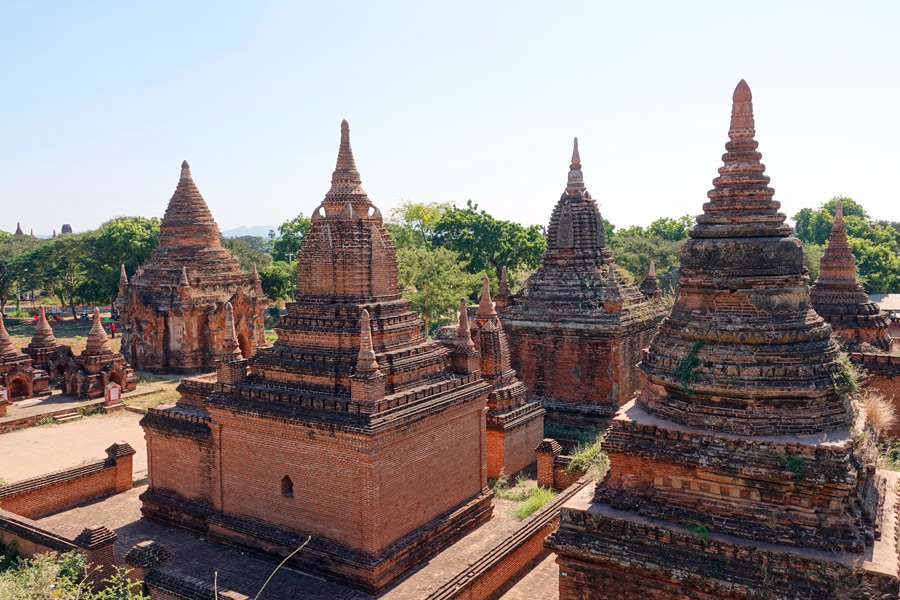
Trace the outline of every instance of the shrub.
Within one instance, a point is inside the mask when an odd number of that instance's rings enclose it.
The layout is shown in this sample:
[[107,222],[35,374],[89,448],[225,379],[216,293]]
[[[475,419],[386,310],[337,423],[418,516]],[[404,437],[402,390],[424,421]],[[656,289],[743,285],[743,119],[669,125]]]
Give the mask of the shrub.
[[537,486],[529,490],[529,495],[523,502],[512,511],[513,516],[519,519],[525,519],[549,502],[552,501],[556,494],[551,489],[539,486]]
[[896,422],[896,412],[892,403],[883,396],[867,390],[861,397],[861,402],[866,412],[867,422],[875,431],[879,436]]

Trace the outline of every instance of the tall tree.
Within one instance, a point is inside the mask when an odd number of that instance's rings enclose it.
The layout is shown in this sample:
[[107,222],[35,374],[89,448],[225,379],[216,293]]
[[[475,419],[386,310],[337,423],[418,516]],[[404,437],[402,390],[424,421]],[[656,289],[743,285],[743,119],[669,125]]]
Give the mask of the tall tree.
[[277,235],[274,230],[269,232],[269,237],[274,241],[273,245],[272,256],[275,261],[289,262],[288,254],[295,256],[303,241],[309,231],[312,221],[301,213],[297,217],[281,224],[278,228]]
[[390,218],[386,224],[395,244],[398,248],[415,247],[430,245],[435,235],[435,229],[438,223],[447,211],[451,209],[453,203],[414,203],[407,200],[390,211]]

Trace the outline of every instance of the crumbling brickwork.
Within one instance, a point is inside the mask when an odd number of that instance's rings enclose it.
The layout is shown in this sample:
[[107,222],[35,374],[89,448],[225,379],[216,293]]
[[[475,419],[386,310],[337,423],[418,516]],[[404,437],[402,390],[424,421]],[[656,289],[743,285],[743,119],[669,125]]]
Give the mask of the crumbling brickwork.
[[558,555],[561,599],[672,599],[895,598],[900,590],[898,575],[896,474],[876,472],[872,452],[866,449],[866,415],[855,411],[840,389],[842,367],[830,326],[812,309],[800,244],[779,211],[757,150],[750,88],[742,80],[735,91],[726,154],[703,211],[682,249],[679,297],[638,367],[644,380],[637,398],[623,406],[612,421],[603,445],[610,462],[608,473],[592,495],[564,507],[560,528],[547,542]]
[[184,161],[180,179],[160,226],[159,245],[150,258],[129,280],[123,264],[121,270],[118,296],[115,304],[122,316],[122,353],[136,369],[185,374],[212,371],[225,335],[224,304],[230,301],[236,314],[235,324],[242,353],[249,359],[264,343],[264,311],[269,302],[262,290],[258,274],[246,275],[237,262],[221,244],[217,225],[192,178],[189,165]]
[[395,250],[378,211],[363,191],[350,146],[348,125],[343,122],[338,160],[329,193],[313,214],[311,229],[298,256],[298,295],[276,327],[277,343],[246,358],[235,350],[233,322],[226,326],[214,385],[204,397],[208,382],[188,380],[181,387],[183,398],[173,407],[151,410],[142,421],[148,442],[149,490],[142,496],[144,516],[201,531],[212,538],[284,557],[312,536],[308,546],[291,560],[297,565],[372,591],[379,590],[490,516],[490,492],[487,486],[485,439],[486,400],[492,388],[481,379],[477,362],[463,360],[439,343],[426,340],[421,331],[422,322],[399,293]]
[[643,292],[614,263],[612,253],[606,244],[603,222],[597,204],[585,187],[576,140],[566,189],[552,213],[547,233],[548,246],[539,269],[529,278],[521,292],[510,297],[508,282],[501,281],[497,304],[511,348],[511,364],[529,389],[532,396],[541,400],[551,421],[592,427],[603,426],[622,403],[631,399],[638,384],[631,374],[640,358],[641,349],[649,343],[664,312],[654,280]]
[[103,396],[106,386],[112,382],[121,386],[123,392],[133,391],[137,386],[137,377],[131,367],[120,353],[111,351],[107,334],[102,325],[99,309],[94,308],[93,324],[88,336],[85,349],[67,363],[61,387],[66,394],[94,398]]
[[44,370],[34,367],[31,357],[19,350],[13,343],[5,327],[3,315],[0,315],[0,386],[7,389],[9,401],[24,399],[40,395],[49,394],[49,376]]
[[65,372],[67,365],[74,357],[70,347],[58,342],[46,317],[44,306],[40,306],[38,318],[35,322],[34,333],[31,342],[23,351],[32,358],[34,368],[45,370],[50,377],[62,377]]

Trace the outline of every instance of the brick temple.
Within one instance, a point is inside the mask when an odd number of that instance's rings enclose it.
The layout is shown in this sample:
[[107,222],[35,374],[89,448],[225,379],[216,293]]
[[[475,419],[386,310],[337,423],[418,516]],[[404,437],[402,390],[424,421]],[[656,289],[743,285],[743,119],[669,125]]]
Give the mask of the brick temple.
[[552,214],[547,232],[547,247],[540,267],[527,281],[522,292],[510,296],[508,283],[502,278],[497,304],[511,348],[512,365],[533,396],[542,400],[549,420],[583,426],[603,426],[622,404],[633,396],[638,384],[634,365],[640,360],[641,350],[649,344],[664,313],[657,295],[646,295],[615,265],[612,253],[606,244],[603,221],[596,202],[585,187],[576,138],[566,188]]
[[514,475],[536,462],[535,448],[542,442],[545,411],[540,404],[527,396],[527,386],[519,380],[511,366],[509,344],[490,294],[489,279],[484,277],[480,304],[469,307],[463,298],[460,307],[460,321],[457,327],[448,326],[441,329],[438,336],[448,347],[455,348],[457,360],[471,360],[474,368],[478,368],[483,379],[491,385],[492,389],[487,401],[488,409],[486,422],[487,474],[490,479]]
[[703,211],[682,249],[678,299],[640,363],[642,386],[635,400],[623,406],[611,423],[604,445],[610,460],[609,472],[591,496],[564,505],[559,529],[547,542],[558,553],[560,599],[658,600],[671,599],[897,598],[898,591],[896,474],[875,471],[873,452],[867,451],[866,419],[839,390],[842,368],[830,325],[812,309],[801,247],[781,213],[757,149],[750,88],[741,80],[734,93],[731,125],[723,163]]
[[34,367],[31,357],[21,351],[13,342],[5,326],[3,315],[0,315],[0,385],[8,390],[8,400],[15,400],[28,398],[39,395],[49,394],[49,375],[44,371]]
[[843,204],[838,202],[832,231],[820,263],[819,277],[810,290],[810,298],[817,313],[830,323],[834,334],[843,348],[848,351],[859,351],[865,348],[871,351],[891,351],[892,339],[888,332],[890,320],[885,312],[880,310],[877,304],[870,300],[857,278],[856,259],[848,243],[846,229],[843,219]]
[[65,394],[92,398],[104,396],[105,387],[112,382],[121,386],[123,392],[133,391],[137,386],[137,378],[133,370],[121,353],[114,352],[110,346],[107,334],[102,325],[99,309],[95,308],[93,314],[93,323],[88,335],[85,350],[68,362],[61,386]]
[[32,340],[23,351],[31,357],[34,367],[44,370],[52,377],[63,377],[68,364],[74,357],[70,347],[59,342],[55,337],[52,329],[46,317],[44,306],[40,306],[38,318],[35,322]]
[[380,215],[363,190],[350,145],[348,125],[345,120],[331,188],[312,216],[312,226],[298,256],[297,297],[276,327],[277,343],[245,358],[234,343],[222,343],[215,382],[201,378],[184,380],[181,400],[166,409],[152,409],[142,421],[149,449],[149,488],[142,496],[144,517],[203,532],[209,538],[284,558],[310,537],[309,545],[292,558],[292,564],[371,591],[383,588],[488,518],[492,509],[486,471],[485,430],[486,400],[491,391],[466,349],[451,350],[422,336],[422,322],[399,292],[396,252]]
[[122,353],[135,369],[174,373],[196,373],[214,371],[216,357],[225,335],[224,304],[231,301],[237,318],[236,325],[239,343],[245,357],[250,357],[264,342],[264,311],[269,302],[262,290],[258,276],[244,273],[237,262],[221,244],[218,227],[192,178],[187,161],[182,164],[180,179],[160,225],[159,245],[150,258],[129,280],[122,265],[116,306],[122,318]]

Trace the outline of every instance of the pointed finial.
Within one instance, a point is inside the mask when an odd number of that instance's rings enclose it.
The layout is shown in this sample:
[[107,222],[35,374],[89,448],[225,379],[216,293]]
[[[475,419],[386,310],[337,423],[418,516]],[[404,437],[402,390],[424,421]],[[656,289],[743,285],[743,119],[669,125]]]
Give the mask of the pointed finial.
[[468,307],[465,297],[460,300],[459,324],[457,331],[457,336],[455,342],[455,346],[459,347],[468,348],[474,347],[469,326],[468,317]]
[[843,221],[843,203],[840,201],[838,201],[835,210],[835,221]]
[[373,346],[370,324],[370,318],[368,310],[363,309],[360,318],[361,327],[360,330],[360,347],[356,369],[357,372],[373,372],[378,370],[378,365]]
[[87,338],[86,346],[84,352],[88,354],[105,354],[112,351],[109,343],[107,334],[102,324],[99,308],[95,307],[93,313],[93,324]]
[[577,136],[574,140],[572,159],[569,172],[566,191],[571,196],[584,190],[584,183],[583,174],[581,170],[581,162],[578,147]]
[[496,315],[493,302],[491,298],[489,280],[486,276],[483,279],[482,293],[478,309],[476,313],[477,315],[482,317]]
[[128,279],[124,263],[123,262],[120,266],[120,273],[119,284],[123,285],[127,285],[128,283]]
[[651,259],[650,263],[648,276],[653,277],[657,276],[656,275],[655,262]]
[[225,322],[225,330],[223,344],[224,354],[231,355],[235,359],[239,360],[243,358],[242,350],[239,347],[232,304],[229,300],[224,306]]
[[187,273],[186,266],[183,266],[182,269],[181,277],[180,281],[180,285],[185,286],[190,286],[190,284]]
[[181,174],[180,179],[184,180],[188,180],[192,179],[191,171],[190,170],[190,166],[187,160],[184,160],[181,166]]
[[57,232],[55,228],[54,227],[52,235],[52,239],[55,239],[57,236]]
[[254,262],[253,265],[252,275],[252,279],[254,282],[259,281],[259,276],[256,262]]
[[30,230],[30,236],[31,238],[35,238],[34,232],[32,227]]
[[755,135],[755,124],[753,115],[752,98],[752,93],[746,81],[742,79],[736,86],[733,96],[733,102],[731,124],[729,134],[730,139],[743,138],[753,138]]
[[610,262],[608,270],[608,281],[609,285],[615,285],[617,282],[614,267],[614,263]]
[[14,235],[22,237],[25,235],[23,230],[22,230],[20,222],[17,222],[17,228]]
[[5,355],[9,355],[19,353],[18,349],[13,342],[5,327],[4,316],[0,313],[0,356]]

